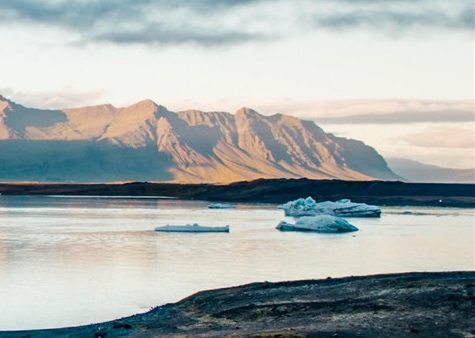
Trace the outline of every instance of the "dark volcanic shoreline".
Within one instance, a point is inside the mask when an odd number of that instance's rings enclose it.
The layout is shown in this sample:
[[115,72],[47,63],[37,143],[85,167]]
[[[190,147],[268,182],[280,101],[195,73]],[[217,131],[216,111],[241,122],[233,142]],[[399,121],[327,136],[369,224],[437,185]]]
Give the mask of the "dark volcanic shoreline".
[[149,312],[108,322],[69,328],[0,332],[0,338],[39,338],[54,337],[61,338],[84,337],[104,338],[123,337],[269,337],[295,337],[363,337],[367,338],[386,337],[475,337],[475,271],[459,272],[406,273],[316,280],[308,280],[272,283],[266,282],[254,283],[241,286],[199,292],[176,303],[164,305],[153,309]]
[[396,181],[351,181],[329,180],[291,179],[280,179],[266,180],[262,179],[248,182],[238,182],[227,185],[197,184],[184,184],[137,182],[120,184],[66,184],[40,183],[36,184],[26,183],[0,183],[0,193],[6,195],[81,195],[104,196],[164,196],[182,199],[190,199],[216,201],[241,202],[282,203],[302,197],[312,196],[316,201],[333,200],[348,198],[354,201],[386,206],[429,206],[452,207],[475,207],[475,184],[407,183]]

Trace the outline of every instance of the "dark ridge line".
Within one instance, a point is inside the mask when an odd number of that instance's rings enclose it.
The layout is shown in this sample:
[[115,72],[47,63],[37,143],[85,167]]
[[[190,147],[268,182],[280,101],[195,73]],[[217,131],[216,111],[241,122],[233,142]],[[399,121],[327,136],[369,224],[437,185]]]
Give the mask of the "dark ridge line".
[[332,180],[315,180],[304,178],[300,179],[260,179],[252,181],[242,181],[225,185],[164,183],[143,182],[87,184],[55,183],[0,183],[0,193],[4,195],[57,195],[102,196],[167,197],[188,200],[197,200],[264,203],[282,203],[299,198],[310,196],[318,201],[348,198],[354,201],[390,206],[406,206],[475,207],[475,184],[453,183],[409,183],[398,181],[354,181]]

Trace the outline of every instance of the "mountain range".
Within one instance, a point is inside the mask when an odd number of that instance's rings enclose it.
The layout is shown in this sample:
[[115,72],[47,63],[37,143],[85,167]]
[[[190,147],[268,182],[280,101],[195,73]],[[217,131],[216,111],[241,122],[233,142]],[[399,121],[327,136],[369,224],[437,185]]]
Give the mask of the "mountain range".
[[28,108],[0,96],[0,181],[82,182],[149,181],[183,183],[226,183],[264,178],[295,178],[361,180],[396,180],[401,178],[390,170],[383,158],[376,150],[360,141],[343,138],[326,133],[313,122],[279,114],[266,117],[251,109],[241,108],[233,114],[226,112],[206,112],[195,110],[172,112],[150,100],[145,100],[124,108],[118,108],[108,104],[69,109],[51,110]]
[[386,160],[391,169],[396,173],[411,182],[426,183],[438,182],[439,183],[475,183],[475,169],[462,169],[446,168],[438,166],[426,164],[407,159],[397,158],[387,158]]

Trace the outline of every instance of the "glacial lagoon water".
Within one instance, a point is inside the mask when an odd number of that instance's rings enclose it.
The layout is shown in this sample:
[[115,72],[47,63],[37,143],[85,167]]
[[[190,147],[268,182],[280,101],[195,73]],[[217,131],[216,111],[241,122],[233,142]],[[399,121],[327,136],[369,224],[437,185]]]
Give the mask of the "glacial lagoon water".
[[[186,201],[158,198],[110,198],[104,197],[4,196],[0,196],[0,331],[71,326],[110,320],[146,311],[155,306],[177,301],[200,290],[231,286],[258,281],[276,281],[415,271],[474,270],[474,209],[385,207],[381,218],[354,218],[348,220],[361,231],[344,234],[325,234],[277,231],[274,227],[282,220],[293,222],[272,204],[238,204],[236,209],[207,209],[207,201]],[[168,224],[194,223],[213,226],[230,225],[231,233],[157,233],[153,227]]]

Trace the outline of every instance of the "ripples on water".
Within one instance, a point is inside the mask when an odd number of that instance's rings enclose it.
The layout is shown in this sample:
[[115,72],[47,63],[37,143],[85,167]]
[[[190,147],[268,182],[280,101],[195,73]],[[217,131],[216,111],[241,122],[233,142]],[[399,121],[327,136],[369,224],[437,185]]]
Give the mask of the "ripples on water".
[[[108,320],[145,311],[154,306],[178,300],[200,290],[266,280],[273,281],[319,278],[392,272],[421,271],[474,270],[474,209],[411,208],[383,208],[383,217],[370,219],[348,219],[361,231],[344,234],[321,234],[277,231],[275,227],[281,219],[293,222],[272,204],[239,204],[237,209],[207,209],[207,202],[141,198],[113,198],[0,196],[0,331],[77,325]],[[155,233],[154,227],[167,224],[195,223],[213,226],[231,225],[231,233]]]

